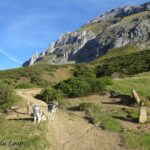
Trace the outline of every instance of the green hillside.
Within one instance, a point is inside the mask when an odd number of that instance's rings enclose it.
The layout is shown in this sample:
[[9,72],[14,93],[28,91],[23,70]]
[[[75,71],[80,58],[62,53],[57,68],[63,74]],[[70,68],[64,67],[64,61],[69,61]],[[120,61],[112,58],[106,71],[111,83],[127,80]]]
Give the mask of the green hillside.
[[121,73],[123,75],[132,75],[144,72],[146,72],[150,71],[150,50],[144,50],[146,51],[142,51],[134,53],[133,53],[126,55],[122,55],[115,57],[110,58],[108,59],[104,59],[102,62],[100,59],[99,63],[96,68],[97,75],[98,77],[103,76],[109,76],[113,74],[114,73]]
[[[71,68],[73,67],[67,66],[54,66],[50,65],[43,63],[45,64],[39,64],[28,67],[12,69],[8,70],[0,71],[0,81],[6,82],[10,82],[15,86],[27,88],[34,86],[33,87],[37,86],[41,87],[45,86],[49,84],[54,84],[52,83],[58,82],[65,79],[69,78],[70,75],[71,77]],[[61,76],[58,75],[62,74],[61,75]]]

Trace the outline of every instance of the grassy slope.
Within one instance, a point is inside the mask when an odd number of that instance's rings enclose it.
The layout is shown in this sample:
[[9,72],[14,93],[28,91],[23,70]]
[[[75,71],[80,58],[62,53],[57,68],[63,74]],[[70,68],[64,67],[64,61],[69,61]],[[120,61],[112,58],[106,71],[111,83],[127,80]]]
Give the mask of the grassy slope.
[[138,52],[139,51],[143,51],[141,49],[135,46],[131,45],[128,45],[120,48],[116,48],[109,51],[104,55],[91,63],[91,64],[96,65],[105,60],[108,59],[120,56],[123,56]]
[[97,35],[102,31],[103,27],[102,25],[96,23],[94,24],[88,25],[81,27],[81,30],[80,28],[79,32],[88,31],[89,31],[89,30],[93,32]]
[[68,78],[70,77],[72,73],[71,74],[72,67],[70,66],[55,66],[50,65],[43,63],[45,64],[39,64],[28,67],[23,68],[13,69],[8,70],[0,71],[0,80],[9,79],[9,80],[13,80],[15,83],[15,84],[24,82],[31,83],[34,85],[45,85],[50,83],[54,83]]
[[150,11],[144,11],[139,13],[138,13],[128,16],[124,17],[121,21],[120,23],[123,23],[121,24],[125,23],[130,22],[136,19],[138,19],[145,16],[150,14]]
[[150,50],[146,50],[144,51],[138,52],[127,55],[126,55],[115,57],[101,61],[99,61],[99,66],[98,64],[96,69],[97,73],[97,76],[109,76],[116,72],[119,73],[127,75],[132,75],[144,72],[146,72],[150,71],[150,60],[149,58],[150,54]]
[[147,96],[150,96],[150,72],[146,72],[148,73],[142,73],[129,78],[130,77],[122,79],[117,79],[113,81],[113,86],[111,86],[111,90],[112,89],[119,92],[119,93],[127,95],[131,95],[132,90],[135,89],[139,94],[142,99],[146,99]]

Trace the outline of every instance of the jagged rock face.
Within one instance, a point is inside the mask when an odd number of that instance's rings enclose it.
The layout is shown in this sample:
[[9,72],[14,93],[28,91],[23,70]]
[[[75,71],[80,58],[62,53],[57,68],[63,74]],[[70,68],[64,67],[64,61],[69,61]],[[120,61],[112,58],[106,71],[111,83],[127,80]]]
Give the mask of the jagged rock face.
[[48,62],[51,64],[64,64],[69,63],[69,61],[73,63],[77,61],[79,59],[76,57],[81,57],[76,55],[80,55],[78,52],[83,48],[84,48],[86,44],[95,38],[96,38],[96,35],[91,31],[85,31],[80,33],[81,32],[66,33],[60,37],[57,41],[51,44],[46,51],[39,55],[39,57],[35,57],[35,55],[32,56],[30,60],[24,63],[23,66],[28,66],[33,64],[39,61],[44,60],[44,57],[47,56],[47,57],[49,56],[50,58]]
[[[77,58],[76,55],[87,43],[96,37],[94,33],[90,31],[85,31],[81,33],[77,32],[69,33],[67,33],[61,36],[59,40],[55,42],[55,43],[48,48],[47,53],[48,55],[52,53],[53,55],[51,60],[50,61],[51,64],[59,63],[63,64],[68,62],[69,60],[72,61],[76,61]],[[55,59],[58,57],[59,57],[59,59]]]
[[[103,15],[97,17],[83,26],[77,32],[67,33],[61,36],[57,41],[53,43],[48,47],[46,51],[43,51],[40,55],[36,54],[32,56],[30,60],[24,63],[23,66],[28,66],[38,62],[45,61],[51,64],[56,64],[77,63],[88,62],[92,61],[101,56],[111,49],[121,47],[127,45],[127,44],[136,45],[142,48],[149,47],[150,45],[150,3],[146,3],[138,7],[132,6],[128,6],[121,8],[114,9],[107,13]],[[96,26],[99,25],[97,31],[96,29],[96,33],[90,26]],[[98,31],[101,30],[101,32]]]

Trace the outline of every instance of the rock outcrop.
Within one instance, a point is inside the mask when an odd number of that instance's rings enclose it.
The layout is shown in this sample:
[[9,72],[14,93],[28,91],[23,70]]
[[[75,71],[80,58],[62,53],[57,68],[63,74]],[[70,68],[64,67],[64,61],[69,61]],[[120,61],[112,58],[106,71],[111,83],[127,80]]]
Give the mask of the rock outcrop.
[[122,47],[126,45],[136,45],[142,49],[150,47],[150,2],[144,4],[140,6],[127,6],[120,8],[114,9],[102,15],[97,17],[83,26],[78,30],[74,32],[70,33],[66,33],[60,37],[57,41],[53,43],[44,51],[40,54],[36,54],[23,64],[23,66],[29,66],[34,64],[38,62],[46,62],[50,64],[58,64],[77,63],[90,62],[103,55],[108,51],[114,48]]

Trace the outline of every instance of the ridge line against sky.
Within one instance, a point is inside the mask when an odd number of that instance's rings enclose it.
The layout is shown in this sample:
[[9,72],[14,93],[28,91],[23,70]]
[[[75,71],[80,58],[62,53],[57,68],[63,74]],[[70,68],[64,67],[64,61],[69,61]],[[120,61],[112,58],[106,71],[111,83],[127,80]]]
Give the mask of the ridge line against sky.
[[81,27],[84,24],[90,20],[110,10],[118,7],[122,7],[126,5],[139,5],[150,1],[146,0],[105,0],[105,2],[97,0],[75,0],[77,1],[71,0],[28,0],[24,1],[18,0],[0,0],[0,34],[1,32],[0,41],[0,70],[5,69],[18,67],[25,61],[31,57],[36,51],[39,52],[46,49],[50,43],[57,40],[59,36],[63,33],[70,31],[74,31]]

